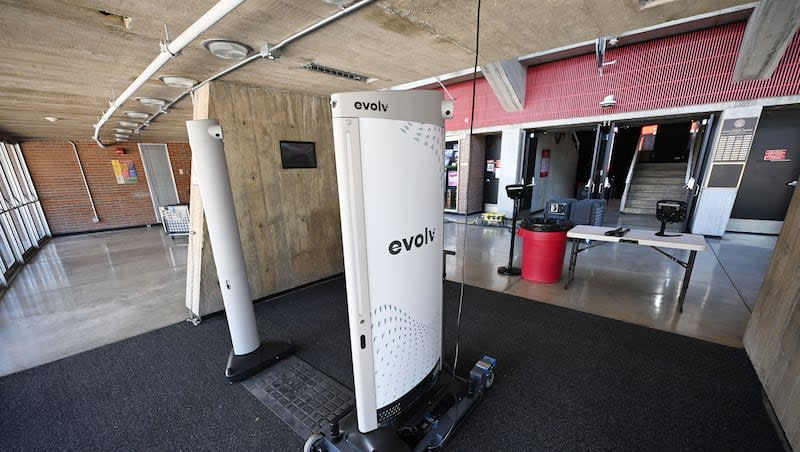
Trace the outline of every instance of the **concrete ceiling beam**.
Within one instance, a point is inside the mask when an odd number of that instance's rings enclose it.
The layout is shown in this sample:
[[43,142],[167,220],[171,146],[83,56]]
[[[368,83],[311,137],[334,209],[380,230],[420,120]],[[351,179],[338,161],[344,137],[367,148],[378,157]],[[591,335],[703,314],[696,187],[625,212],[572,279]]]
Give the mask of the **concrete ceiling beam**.
[[516,58],[502,61],[481,65],[481,70],[484,76],[487,80],[493,92],[506,112],[522,111],[524,107],[527,75],[527,68],[521,64]]
[[736,62],[733,79],[735,81],[766,79],[771,77],[778,64],[797,31],[800,24],[800,0],[761,0],[756,7],[748,22]]

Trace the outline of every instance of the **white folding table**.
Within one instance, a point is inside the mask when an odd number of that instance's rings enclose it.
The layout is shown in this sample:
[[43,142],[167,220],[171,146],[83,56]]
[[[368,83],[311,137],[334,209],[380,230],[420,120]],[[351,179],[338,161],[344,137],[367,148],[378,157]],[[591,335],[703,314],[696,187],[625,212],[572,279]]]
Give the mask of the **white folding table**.
[[[621,237],[604,235],[606,232],[616,229],[612,227],[578,225],[569,231],[566,236],[573,241],[569,265],[569,276],[564,289],[568,288],[574,276],[578,253],[605,243],[627,243],[646,246],[650,247],[682,266],[685,270],[683,281],[678,301],[679,312],[683,312],[683,304],[693,268],[697,252],[706,250],[707,245],[704,236],[695,234],[682,234],[674,236],[656,236],[655,231],[631,229]],[[662,248],[685,250],[690,250],[688,261],[684,262],[661,249]],[[589,242],[581,248],[580,244],[584,240]]]

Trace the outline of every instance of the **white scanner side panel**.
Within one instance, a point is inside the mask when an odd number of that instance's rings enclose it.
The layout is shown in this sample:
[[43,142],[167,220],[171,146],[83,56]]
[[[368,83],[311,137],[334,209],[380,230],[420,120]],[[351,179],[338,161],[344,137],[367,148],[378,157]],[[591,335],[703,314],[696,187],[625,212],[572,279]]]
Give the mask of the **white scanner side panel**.
[[350,328],[359,429],[367,433],[402,411],[420,390],[425,390],[441,369],[442,331],[442,287],[443,215],[442,198],[444,178],[443,164],[444,130],[440,125],[385,118],[335,118],[334,132],[342,225]]

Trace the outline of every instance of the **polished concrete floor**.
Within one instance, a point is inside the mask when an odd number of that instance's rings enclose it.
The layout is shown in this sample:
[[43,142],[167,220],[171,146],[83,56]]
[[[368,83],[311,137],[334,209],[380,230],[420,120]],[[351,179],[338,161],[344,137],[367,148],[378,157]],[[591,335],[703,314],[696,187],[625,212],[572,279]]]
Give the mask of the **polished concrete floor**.
[[[0,376],[16,372],[184,320],[188,313],[184,306],[187,238],[170,239],[155,227],[54,238],[21,270],[0,300]],[[468,284],[740,348],[742,337],[777,237],[727,233],[723,238],[708,238],[708,251],[699,253],[682,315],[676,311],[676,303],[683,273],[682,268],[649,248],[622,244],[606,244],[580,254],[575,280],[567,291],[562,284],[536,284],[517,277],[499,276],[495,269],[507,263],[510,234],[507,228],[463,225],[463,217],[448,214],[445,228],[445,249],[456,250],[457,255],[447,257],[448,280],[465,280]],[[607,224],[657,229],[656,219],[644,216],[615,214],[612,209],[607,216]],[[519,266],[521,245],[517,240],[515,263]],[[463,243],[465,229],[467,234],[466,249]]]
[[31,261],[22,268],[0,299],[0,376],[26,369],[178,322],[186,319],[185,290],[187,238],[178,237],[173,241],[156,227],[55,238],[46,244]]
[[[456,250],[456,256],[447,256],[447,278],[460,283],[462,279],[468,284],[582,311],[631,323],[736,347],[742,347],[742,338],[771,256],[777,237],[746,234],[727,233],[721,238],[707,238],[708,251],[698,253],[682,314],[677,309],[677,300],[684,272],[682,267],[648,247],[626,244],[607,244],[579,253],[574,281],[564,290],[564,280],[554,284],[535,283],[521,278],[498,275],[496,268],[507,264],[510,241],[509,228],[469,224],[465,227],[463,216],[447,215],[445,249]],[[619,214],[610,209],[606,216],[605,225],[657,230],[659,224],[652,216]],[[515,248],[515,266],[520,266],[522,245],[518,239]],[[677,251],[673,255],[685,261],[689,252]],[[562,275],[567,276],[568,256],[565,260]],[[465,228],[467,234],[466,253],[463,241]],[[473,222],[472,215],[466,222]]]

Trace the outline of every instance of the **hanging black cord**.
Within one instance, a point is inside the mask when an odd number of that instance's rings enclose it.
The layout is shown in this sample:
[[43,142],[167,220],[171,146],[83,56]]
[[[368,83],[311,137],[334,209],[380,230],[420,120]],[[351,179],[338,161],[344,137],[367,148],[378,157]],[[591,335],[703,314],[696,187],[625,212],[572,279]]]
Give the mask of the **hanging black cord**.
[[[454,357],[451,378],[451,387],[454,383],[458,364],[461,327],[462,312],[465,282],[465,272],[468,219],[469,211],[468,207],[469,187],[469,182],[470,178],[467,178],[467,182],[465,187],[467,195],[467,205],[464,212],[464,232],[461,251],[461,279],[456,329],[456,337]],[[472,145],[474,126],[476,86],[479,52],[480,30],[480,20],[481,0],[477,0],[476,25],[475,50],[475,55],[472,80],[472,94],[470,118],[469,144],[470,154],[473,150]],[[428,447],[429,450],[441,447],[449,437],[453,431],[456,424],[455,419],[447,433],[439,442],[438,444]],[[456,421],[461,414],[457,412]]]

